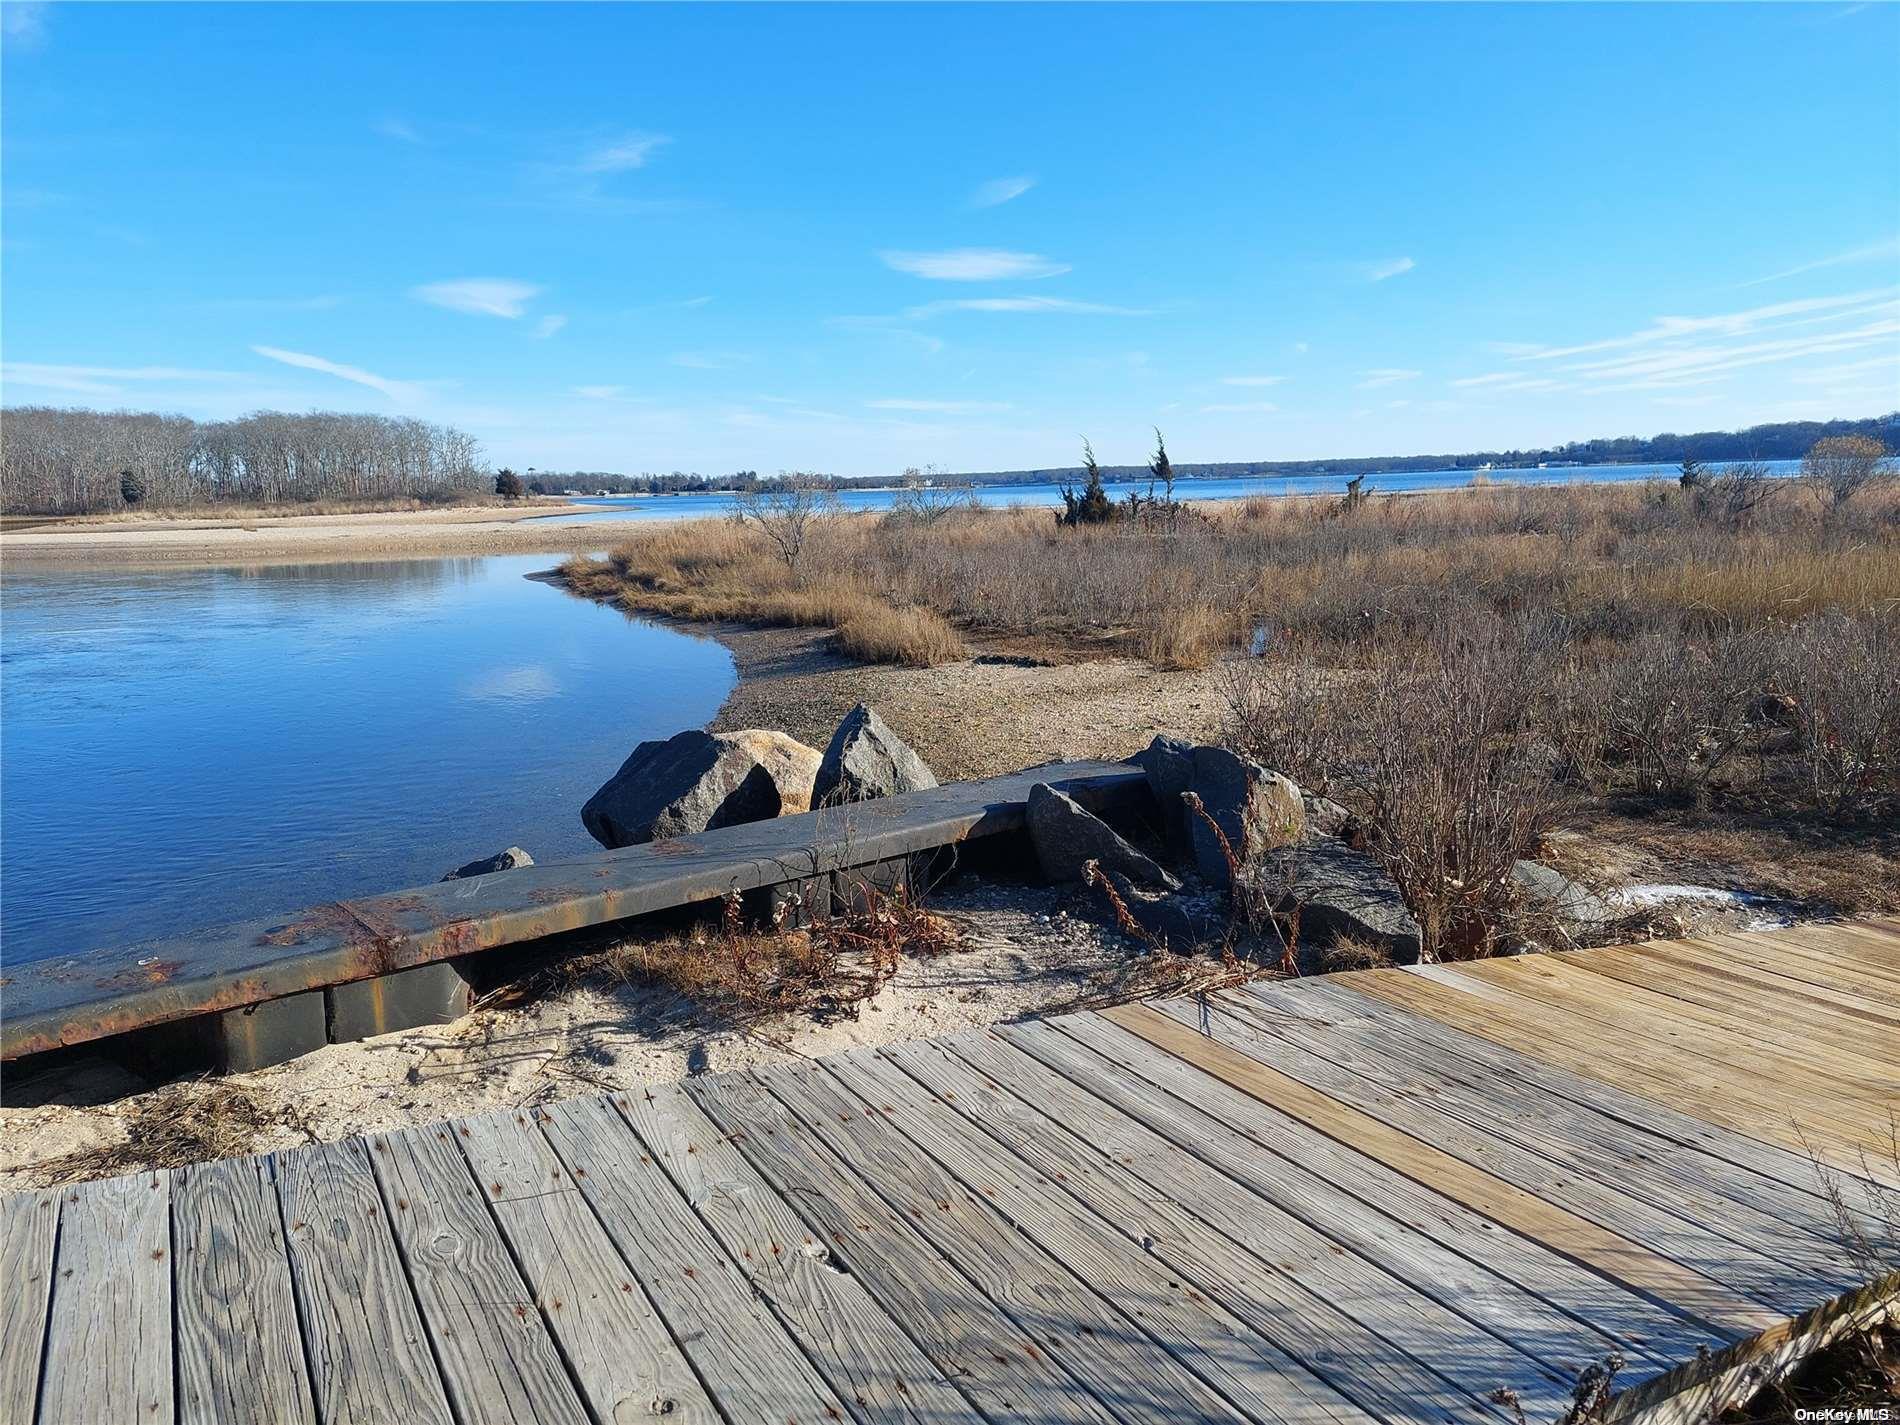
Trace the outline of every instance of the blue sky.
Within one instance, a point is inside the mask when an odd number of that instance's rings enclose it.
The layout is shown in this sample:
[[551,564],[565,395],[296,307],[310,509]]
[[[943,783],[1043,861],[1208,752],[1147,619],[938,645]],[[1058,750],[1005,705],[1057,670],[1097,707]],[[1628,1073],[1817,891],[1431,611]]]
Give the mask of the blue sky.
[[256,408],[377,410],[456,423],[516,467],[638,470],[1024,468],[1074,462],[1083,433],[1109,463],[1139,459],[1160,424],[1178,461],[1446,451],[1888,411],[1900,400],[1900,6],[1000,6],[6,5],[4,69],[4,399],[227,416]]

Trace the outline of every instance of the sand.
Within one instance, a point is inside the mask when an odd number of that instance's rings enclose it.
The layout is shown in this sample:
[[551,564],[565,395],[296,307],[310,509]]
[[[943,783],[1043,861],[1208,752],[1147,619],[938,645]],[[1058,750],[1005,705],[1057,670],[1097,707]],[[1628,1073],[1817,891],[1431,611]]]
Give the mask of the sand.
[[[674,992],[651,986],[587,985],[512,1008],[480,1009],[456,1022],[326,1048],[274,1068],[217,1079],[218,1098],[200,1099],[197,1084],[174,1085],[86,1106],[83,1102],[0,1108],[0,1191],[168,1165],[163,1157],[127,1144],[129,1130],[157,1138],[156,1126],[207,1101],[244,1127],[217,1139],[218,1155],[273,1150],[491,1109],[531,1104],[936,1035],[1138,995],[1152,988],[1155,963],[1140,948],[1082,918],[1087,893],[1078,888],[986,885],[967,880],[933,898],[932,905],[960,928],[963,947],[947,956],[906,961],[890,984],[851,1015],[825,1019],[783,1016],[738,1026],[711,1019]],[[75,1099],[106,1097],[126,1087],[118,1072],[101,1066],[92,1077],[68,1076],[66,1091]],[[120,1149],[104,1162],[60,1159],[98,1149]]]
[[585,513],[598,508],[547,501],[516,509],[485,507],[227,519],[170,519],[54,522],[0,533],[0,556],[9,562],[100,564],[195,563],[259,559],[325,559],[386,556],[567,553],[607,548],[627,537],[635,527],[627,521],[606,519],[562,524],[548,516]]

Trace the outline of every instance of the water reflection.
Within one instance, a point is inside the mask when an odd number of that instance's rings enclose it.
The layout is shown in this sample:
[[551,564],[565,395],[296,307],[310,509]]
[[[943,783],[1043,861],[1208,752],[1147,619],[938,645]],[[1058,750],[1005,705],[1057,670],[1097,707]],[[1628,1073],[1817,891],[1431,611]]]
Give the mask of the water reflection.
[[550,561],[530,556],[179,569],[9,570],[0,590],[0,713],[5,735],[0,794],[0,953],[17,960],[139,939],[433,879],[452,865],[515,843],[545,860],[593,849],[578,820],[578,807],[637,741],[708,721],[732,684],[731,659],[717,644],[637,621],[524,577]]

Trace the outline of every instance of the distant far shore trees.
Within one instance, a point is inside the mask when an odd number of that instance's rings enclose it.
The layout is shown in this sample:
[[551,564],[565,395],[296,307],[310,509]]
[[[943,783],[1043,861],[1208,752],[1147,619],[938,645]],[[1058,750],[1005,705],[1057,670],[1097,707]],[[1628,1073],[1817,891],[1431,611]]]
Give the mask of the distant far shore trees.
[[169,509],[228,504],[256,505],[394,500],[437,501],[492,489],[479,442],[459,430],[418,420],[365,414],[260,412],[229,421],[200,422],[176,415],[22,406],[0,412],[0,508],[10,513],[65,514],[102,513],[134,508]]

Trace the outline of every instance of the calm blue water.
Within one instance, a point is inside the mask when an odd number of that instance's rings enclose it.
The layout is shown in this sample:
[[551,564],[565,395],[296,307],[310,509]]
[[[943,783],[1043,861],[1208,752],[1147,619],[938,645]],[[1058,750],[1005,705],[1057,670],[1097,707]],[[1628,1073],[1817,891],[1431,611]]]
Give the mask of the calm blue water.
[[[673,519],[722,516],[731,512],[734,498],[728,493],[644,497],[581,497],[572,502],[588,506],[586,513],[543,517],[558,523],[620,519]],[[1343,493],[1350,474],[1177,481],[1176,497],[1187,500],[1225,500],[1257,495],[1293,495]],[[1676,479],[1678,469],[1674,464],[1579,466],[1487,472],[1485,479],[1496,485],[1546,485]],[[1377,493],[1457,488],[1471,484],[1474,473],[1466,469],[1369,475],[1367,483]],[[1055,507],[1061,504],[1059,487],[1053,484],[978,487],[977,498],[987,506]],[[879,511],[891,508],[898,494],[890,489],[841,491],[837,502],[848,511]],[[1147,481],[1107,483],[1111,498],[1122,498],[1130,488],[1146,493]],[[1776,474],[1792,475],[1799,469],[1798,461],[1766,462]],[[1711,472],[1726,467],[1720,462],[1710,462]]]
[[705,724],[733,685],[732,660],[718,644],[641,622],[523,576],[556,561],[531,556],[211,569],[7,571],[0,636],[0,954],[16,961],[129,942],[433,880],[452,867],[516,843],[543,861],[597,849],[580,824],[579,807],[638,741]]

